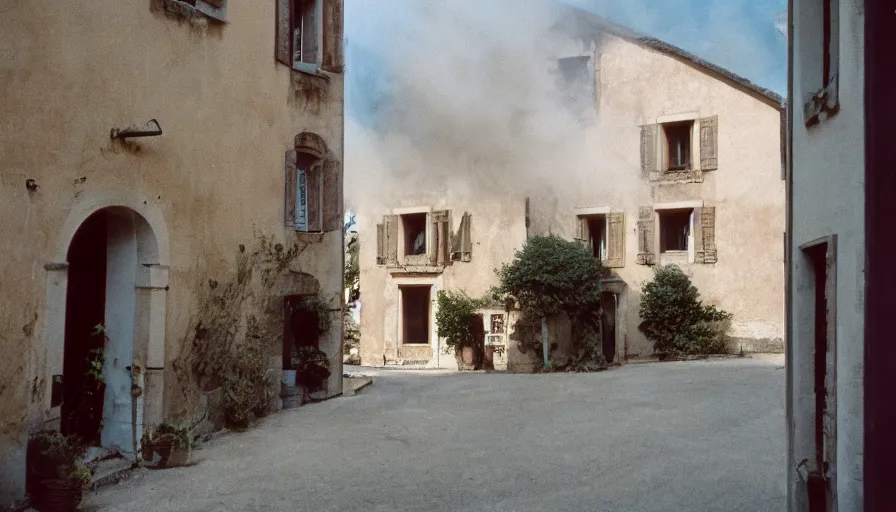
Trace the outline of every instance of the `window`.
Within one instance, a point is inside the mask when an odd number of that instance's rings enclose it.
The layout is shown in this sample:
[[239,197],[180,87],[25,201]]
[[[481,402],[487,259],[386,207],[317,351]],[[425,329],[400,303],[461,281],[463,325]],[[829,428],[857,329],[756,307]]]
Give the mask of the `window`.
[[674,171],[691,169],[691,137],[693,126],[693,121],[670,123],[662,125],[667,151],[666,160],[667,164],[665,167],[667,171]]
[[321,221],[322,191],[321,187],[322,161],[314,156],[299,152],[297,161],[296,176],[295,215],[294,227],[296,231],[307,232],[318,232],[322,230]]
[[410,256],[425,255],[427,252],[427,241],[426,237],[427,213],[417,213],[415,214],[409,214],[401,215],[401,220],[404,239],[404,246],[405,256]]
[[505,334],[505,314],[490,314],[490,327],[489,334]]
[[320,233],[342,230],[344,213],[341,190],[342,171],[338,161],[328,157],[329,152],[322,138],[310,132],[303,132],[296,137],[295,149],[286,152],[285,163],[285,225],[295,231]]
[[406,345],[425,344],[430,344],[430,298],[431,286],[400,286],[400,294],[402,317],[402,343]]
[[320,0],[294,0],[293,17],[293,65],[297,68],[310,65],[315,68],[319,62],[320,50],[320,18],[321,4]]
[[606,257],[607,244],[606,215],[599,214],[597,215],[583,215],[579,216],[579,231],[577,235],[577,239],[586,245],[595,257],[603,261]]
[[321,70],[336,73],[342,72],[344,63],[343,48],[343,0],[277,0],[277,23],[276,56],[277,61],[294,69],[314,74]]
[[797,25],[799,29],[800,57],[804,107],[805,123],[809,128],[839,111],[838,87],[839,65],[839,0],[822,0],[818,2],[809,2],[800,4]]
[[660,224],[660,247],[662,253],[673,252],[685,252],[689,250],[691,237],[693,209],[683,209],[681,210],[664,210],[659,212]]
[[578,56],[574,57],[562,58],[558,60],[559,82],[559,89],[564,98],[564,105],[581,121],[587,121],[590,114],[594,113],[596,104],[595,89],[595,76],[590,56]]

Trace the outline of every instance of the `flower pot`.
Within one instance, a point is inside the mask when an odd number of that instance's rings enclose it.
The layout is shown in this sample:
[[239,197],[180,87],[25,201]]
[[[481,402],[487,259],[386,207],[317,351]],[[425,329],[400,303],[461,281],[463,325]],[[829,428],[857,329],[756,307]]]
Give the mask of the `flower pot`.
[[170,468],[184,466],[190,464],[192,451],[191,446],[183,447],[173,446],[170,455],[163,465],[160,460],[160,466]]
[[464,346],[461,350],[461,358],[462,362],[466,365],[473,365],[474,361],[474,351],[473,347],[469,346]]
[[75,512],[82,499],[83,493],[82,488],[72,484],[65,480],[54,479],[40,481],[41,489],[34,503],[34,507],[40,512]]

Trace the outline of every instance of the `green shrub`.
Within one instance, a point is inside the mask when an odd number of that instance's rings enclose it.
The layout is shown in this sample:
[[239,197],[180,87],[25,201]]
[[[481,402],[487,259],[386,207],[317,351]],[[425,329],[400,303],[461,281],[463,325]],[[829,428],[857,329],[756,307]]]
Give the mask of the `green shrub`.
[[525,327],[532,336],[517,336],[526,350],[531,348],[537,359],[543,363],[542,351],[534,347],[524,346],[526,338],[540,339],[540,327],[531,324],[537,319],[546,318],[559,313],[566,313],[572,322],[574,343],[578,352],[567,364],[551,364],[552,368],[573,371],[594,371],[606,368],[606,362],[599,347],[600,282],[605,272],[601,264],[586,247],[579,243],[566,240],[556,235],[543,235],[530,238],[510,264],[506,264],[496,271],[500,279],[500,285],[493,289],[494,299],[501,301],[511,300],[518,303],[528,323]]
[[439,337],[445,338],[447,346],[457,354],[463,347],[474,346],[476,342],[477,324],[482,321],[478,312],[485,304],[484,300],[471,298],[465,294],[448,291],[439,291],[437,295],[438,310],[436,314],[437,333]]
[[668,265],[654,270],[654,279],[645,285],[641,295],[640,312],[641,321],[639,328],[649,340],[654,341],[654,352],[662,354],[684,354],[695,355],[702,354],[723,353],[727,351],[727,341],[726,336],[732,315],[713,306],[704,306],[699,298],[699,292],[680,268],[674,265]]
[[329,368],[330,364],[327,354],[319,349],[311,346],[304,346],[296,348],[296,354],[295,365],[297,385],[303,386],[305,395],[302,400],[305,401],[309,395],[325,389],[327,381],[331,373]]

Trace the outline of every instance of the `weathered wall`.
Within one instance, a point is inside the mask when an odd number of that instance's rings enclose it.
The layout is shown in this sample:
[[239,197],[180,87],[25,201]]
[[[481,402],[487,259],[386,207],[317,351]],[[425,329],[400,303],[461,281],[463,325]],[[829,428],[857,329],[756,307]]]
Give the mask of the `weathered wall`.
[[[52,1],[39,11],[19,1],[0,8],[0,116],[3,136],[0,140],[0,214],[5,220],[0,228],[4,244],[0,271],[0,349],[5,355],[0,367],[0,500],[20,493],[27,428],[52,419],[47,368],[60,363],[62,339],[45,339],[44,326],[58,324],[61,304],[48,304],[46,291],[53,287],[44,265],[65,263],[66,250],[80,219],[101,206],[126,206],[149,218],[170,255],[162,263],[170,267],[164,334],[164,415],[185,414],[198,403],[195,391],[173,370],[198,320],[198,300],[210,280],[225,281],[234,271],[239,244],[251,245],[258,234],[270,235],[288,246],[307,241],[284,227],[284,155],[299,132],[312,131],[322,136],[335,158],[342,160],[343,82],[341,74],[331,74],[324,96],[307,95],[297,84],[309,82],[274,61],[275,2],[230,2],[228,25],[190,23],[151,9],[152,2],[78,1]],[[334,308],[339,308],[342,283],[342,230],[317,235],[296,261],[295,270],[314,275]],[[144,123],[154,117],[160,122],[165,134],[128,144],[110,140],[110,129]],[[341,385],[340,334],[334,331],[326,342],[334,362],[331,392],[338,392]],[[25,179],[35,179],[39,189],[26,190]]]
[[807,510],[805,485],[797,475],[797,466],[805,458],[814,469],[814,370],[813,283],[811,265],[801,246],[824,237],[836,235],[836,292],[830,303],[837,305],[829,318],[835,325],[833,358],[834,386],[831,392],[836,399],[834,412],[826,423],[826,428],[834,426],[833,436],[836,448],[829,474],[835,475],[836,508],[841,511],[862,511],[863,395],[864,241],[864,88],[863,1],[839,1],[839,113],[807,129],[803,105],[817,90],[822,72],[815,57],[821,50],[820,4],[798,0],[793,3],[794,13],[793,53],[792,202],[792,245],[790,249],[792,297],[789,306],[792,312],[791,353],[788,368],[792,378],[791,394],[792,412],[788,427],[789,451],[788,457],[789,511]]
[[[732,335],[745,350],[783,350],[783,270],[784,186],[780,176],[780,115],[776,107],[696,69],[690,64],[609,35],[598,48],[599,119],[587,135],[591,141],[593,168],[579,170],[577,179],[586,184],[590,175],[598,179],[593,185],[564,190],[548,229],[568,237],[575,236],[575,208],[608,207],[626,214],[625,266],[617,272],[630,288],[625,333],[629,356],[649,354],[652,345],[637,331],[641,283],[652,278],[651,268],[637,264],[638,242],[637,223],[639,206],[695,200],[716,208],[716,237],[719,263],[682,265],[707,303],[718,305],[734,314]],[[718,116],[718,170],[706,172],[702,183],[652,184],[640,179],[640,126],[660,122],[659,117],[687,114],[695,118]]]
[[[568,238],[575,237],[577,208],[608,208],[626,213],[625,268],[615,269],[628,288],[620,294],[622,322],[617,331],[617,343],[629,357],[650,355],[653,345],[638,331],[640,291],[643,282],[652,278],[652,268],[636,264],[638,241],[637,223],[639,206],[693,200],[716,207],[717,264],[683,264],[706,303],[716,304],[734,314],[732,334],[737,348],[749,351],[783,351],[783,270],[784,186],[780,176],[780,112],[773,105],[674,58],[607,35],[598,49],[599,63],[596,78],[600,100],[598,121],[579,133],[589,149],[586,166],[560,165],[551,172],[552,187],[528,188],[528,170],[521,170],[519,183],[508,182],[503,197],[474,186],[489,179],[491,168],[473,167],[458,171],[453,179],[403,181],[381,197],[372,200],[361,187],[349,193],[358,216],[361,244],[362,315],[362,364],[383,364],[383,353],[397,344],[397,293],[385,268],[376,264],[376,223],[393,208],[431,205],[433,209],[451,208],[456,224],[464,209],[473,213],[474,255],[470,263],[456,263],[446,269],[440,283],[447,289],[464,290],[475,296],[497,282],[493,269],[512,259],[514,250],[525,241],[525,195],[531,196],[531,234],[553,232]],[[707,172],[702,183],[652,184],[640,178],[640,126],[676,114],[691,114],[695,118],[719,116],[719,169]],[[511,351],[511,366],[522,356]],[[562,156],[567,163],[575,159]]]

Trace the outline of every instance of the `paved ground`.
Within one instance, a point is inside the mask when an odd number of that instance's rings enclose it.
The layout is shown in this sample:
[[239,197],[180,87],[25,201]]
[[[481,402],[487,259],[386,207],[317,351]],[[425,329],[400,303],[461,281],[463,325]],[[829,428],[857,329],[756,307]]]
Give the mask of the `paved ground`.
[[760,360],[738,359],[720,361],[631,365],[598,374],[511,375],[379,370],[374,384],[357,395],[270,416],[248,433],[223,435],[195,453],[202,460],[194,467],[140,473],[131,480],[102,490],[86,499],[87,508],[121,512],[196,511],[540,511],[759,512],[784,510],[784,380],[782,357]]

